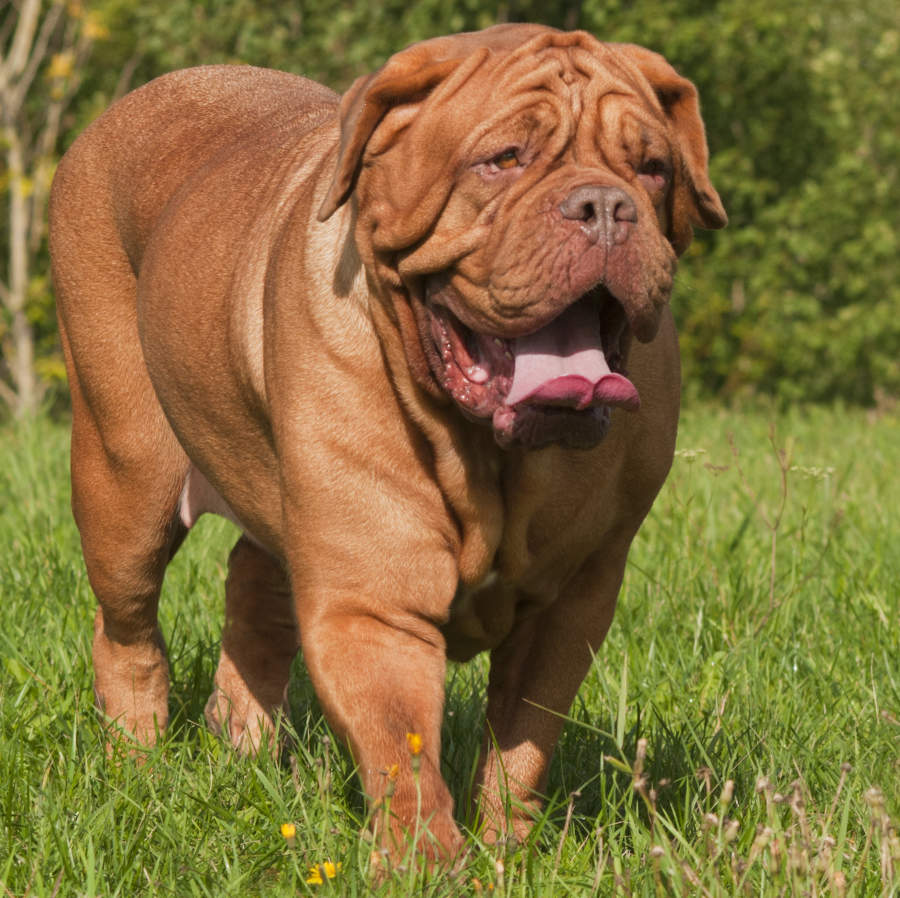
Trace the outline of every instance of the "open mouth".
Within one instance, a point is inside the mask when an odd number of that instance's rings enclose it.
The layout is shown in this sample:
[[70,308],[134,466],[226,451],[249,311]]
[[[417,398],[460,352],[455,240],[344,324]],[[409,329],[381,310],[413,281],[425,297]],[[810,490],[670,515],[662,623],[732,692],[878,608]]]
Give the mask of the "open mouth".
[[426,291],[423,341],[431,368],[439,383],[469,418],[491,422],[497,442],[504,447],[519,445],[535,449],[555,442],[573,448],[590,448],[601,441],[609,429],[611,407],[635,411],[640,405],[637,389],[628,378],[624,365],[631,336],[623,306],[602,286],[595,287],[534,333],[512,339],[478,333],[464,325],[446,304],[448,284],[430,278]]

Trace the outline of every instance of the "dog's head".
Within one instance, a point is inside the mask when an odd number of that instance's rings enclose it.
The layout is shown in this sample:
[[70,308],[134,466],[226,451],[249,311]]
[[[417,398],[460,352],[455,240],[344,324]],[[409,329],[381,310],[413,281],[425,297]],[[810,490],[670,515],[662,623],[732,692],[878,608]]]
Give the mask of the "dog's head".
[[721,228],[727,217],[707,174],[707,149],[695,88],[657,54],[633,45],[601,43],[585,32],[564,33],[539,26],[514,25],[422,42],[394,56],[375,74],[358,80],[341,101],[341,146],[334,179],[319,213],[323,221],[353,194],[357,205],[356,239],[362,258],[404,336],[406,358],[420,386],[435,395],[450,396],[466,416],[491,422],[499,444],[593,446],[606,434],[611,406],[637,410],[640,397],[626,374],[630,340],[652,341],[670,294],[677,256],[691,243],[692,227]]

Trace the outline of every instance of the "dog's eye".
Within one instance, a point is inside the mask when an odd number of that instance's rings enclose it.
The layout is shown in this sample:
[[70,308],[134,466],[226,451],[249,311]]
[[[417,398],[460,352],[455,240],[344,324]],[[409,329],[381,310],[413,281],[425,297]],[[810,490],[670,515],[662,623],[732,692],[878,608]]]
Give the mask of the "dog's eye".
[[473,169],[484,181],[491,182],[500,178],[499,183],[505,184],[518,175],[524,167],[524,163],[520,158],[520,150],[513,148],[508,148],[493,156],[487,157],[474,164]]
[[670,173],[668,165],[662,160],[658,159],[650,159],[641,165],[637,173],[640,181],[649,190],[654,191],[664,189],[668,183],[670,178]]
[[501,153],[492,160],[493,164],[498,168],[504,170],[515,168],[520,165],[518,157],[517,151],[513,149],[508,149]]

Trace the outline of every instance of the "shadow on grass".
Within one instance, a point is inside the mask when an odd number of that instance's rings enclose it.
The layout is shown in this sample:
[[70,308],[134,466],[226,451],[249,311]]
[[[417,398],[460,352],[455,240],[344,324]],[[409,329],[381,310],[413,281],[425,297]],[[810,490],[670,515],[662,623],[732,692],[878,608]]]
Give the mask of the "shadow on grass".
[[[577,700],[552,761],[546,803],[536,834],[536,843],[544,849],[556,844],[561,831],[567,827],[586,836],[604,826],[615,826],[630,815],[650,825],[650,813],[635,790],[634,765],[642,739],[647,746],[641,772],[648,789],[654,789],[656,812],[664,815],[690,839],[696,835],[704,814],[715,810],[725,780],[737,779],[739,791],[752,790],[756,767],[750,763],[743,774],[735,769],[738,746],[754,741],[747,732],[731,736],[712,711],[680,719],[674,728],[656,708],[629,710],[630,724],[619,747],[614,736],[597,727],[584,701]],[[366,806],[352,758],[328,727],[299,652],[292,668],[288,697],[290,710],[286,745],[278,764],[287,771],[295,765],[314,770],[320,792],[327,792],[356,819],[365,820]],[[442,743],[442,771],[454,798],[456,819],[463,825],[473,824],[471,808],[484,724],[486,662],[480,660],[464,665],[449,665]],[[176,742],[198,742],[197,728],[204,726],[204,708],[212,687],[219,646],[210,641],[176,642],[171,647],[173,682],[170,698],[170,738]]]
[[[725,780],[740,778],[735,766],[736,747],[748,741],[748,733],[732,735],[722,728],[713,712],[702,714],[693,720],[684,720],[675,728],[654,708],[645,711],[639,707],[633,712],[633,724],[626,730],[620,748],[612,734],[602,731],[586,718],[584,706],[578,703],[566,725],[551,767],[548,789],[547,816],[554,829],[562,828],[571,812],[571,826],[588,831],[621,823],[625,817],[634,815],[650,826],[650,812],[635,786],[654,791],[656,812],[670,819],[689,839],[695,835],[704,813],[715,810]],[[646,740],[645,757],[637,764],[642,739]],[[755,770],[749,770],[743,780],[755,775]],[[569,812],[569,803],[574,800],[573,811]]]

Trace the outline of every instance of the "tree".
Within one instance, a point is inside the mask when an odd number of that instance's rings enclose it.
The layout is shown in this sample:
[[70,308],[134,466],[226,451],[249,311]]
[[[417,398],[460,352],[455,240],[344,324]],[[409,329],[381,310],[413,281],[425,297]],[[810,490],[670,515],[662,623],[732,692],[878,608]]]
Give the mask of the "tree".
[[0,147],[7,161],[1,196],[5,206],[6,260],[0,267],[0,305],[4,314],[0,322],[0,398],[18,418],[35,412],[43,394],[35,360],[35,332],[30,311],[35,293],[47,294],[46,276],[37,274],[36,261],[43,250],[46,237],[46,200],[53,172],[64,110],[72,101],[93,42],[104,35],[104,30],[77,1],[66,4],[57,0],[48,5],[39,0],[24,0],[9,5],[0,26]]
[[673,305],[681,336],[686,388],[689,394],[774,396],[781,402],[840,400],[867,405],[900,396],[900,106],[900,29],[895,5],[873,0],[583,0],[582,24],[603,39],[634,41],[660,51],[699,86],[711,152],[711,175],[729,213],[729,227],[717,233],[699,232],[681,267]]
[[900,31],[893,6],[880,0],[459,0],[331,0],[82,0],[0,0],[0,152],[6,155],[7,172],[0,171],[0,402],[20,415],[35,407],[48,380],[63,383],[44,240],[46,191],[58,154],[116,97],[167,70],[221,61],[269,66],[307,75],[340,91],[411,41],[499,22],[529,20],[559,27],[584,27],[602,40],[636,42],[661,52],[699,86],[710,145],[712,177],[728,209],[731,224],[724,232],[699,232],[682,266],[673,303],[680,328],[687,392],[705,395],[770,394],[783,401],[840,399],[865,405],[900,394],[900,103]]

